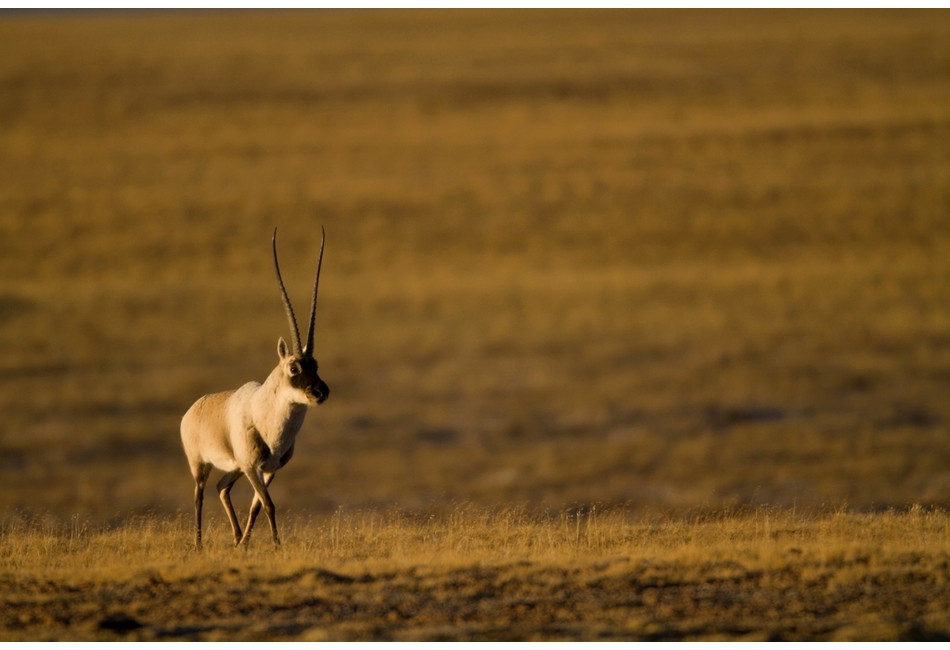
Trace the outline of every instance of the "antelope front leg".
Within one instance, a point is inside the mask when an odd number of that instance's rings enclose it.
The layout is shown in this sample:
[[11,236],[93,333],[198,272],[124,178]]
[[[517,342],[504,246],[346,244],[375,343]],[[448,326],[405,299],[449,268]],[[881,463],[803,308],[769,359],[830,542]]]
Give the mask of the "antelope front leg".
[[[259,513],[262,503],[255,492],[251,505],[247,524],[245,530],[248,537]],[[264,473],[264,483],[265,487],[269,487],[275,474],[276,473],[272,472],[270,473]]]
[[[264,476],[260,469],[253,468],[245,471],[245,472],[254,489],[256,497],[261,503],[266,514],[271,528],[275,548],[280,548],[280,543],[277,528],[275,507],[271,498],[268,492]],[[238,544],[245,545],[249,537],[250,527],[246,531]]]
[[235,544],[236,545],[242,540],[242,534],[237,517],[230,499],[230,491],[233,485],[243,474],[239,469],[225,474],[219,481],[217,485],[217,489],[231,525]]
[[[250,531],[261,508],[261,502],[255,493],[252,502],[246,529],[248,535],[250,535]],[[285,466],[289,460],[293,457],[295,445],[291,445],[289,449],[280,460],[280,467]],[[276,471],[264,474],[264,481],[265,487],[269,487]]]

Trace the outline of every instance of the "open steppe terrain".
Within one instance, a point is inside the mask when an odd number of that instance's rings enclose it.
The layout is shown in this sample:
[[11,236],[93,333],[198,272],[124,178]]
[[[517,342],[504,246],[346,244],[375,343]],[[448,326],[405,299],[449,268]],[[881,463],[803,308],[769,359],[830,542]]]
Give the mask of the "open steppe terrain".
[[[200,636],[438,637],[467,638],[684,638],[767,633],[775,638],[847,638],[846,619],[863,639],[945,635],[950,626],[923,602],[946,603],[947,534],[913,532],[915,516],[944,531],[950,481],[950,12],[395,12],[0,13],[0,515],[6,603],[64,603],[61,618],[5,618],[2,638],[105,636],[91,611],[110,598],[144,626],[128,634],[159,636],[172,625],[136,609],[158,593],[138,567],[187,594],[209,579],[256,628],[196,606],[176,619]],[[216,547],[197,557],[190,553],[192,483],[179,442],[179,419],[198,396],[263,379],[276,363],[276,339],[289,336],[270,262],[270,234],[279,225],[282,269],[292,300],[306,304],[322,226],[328,231],[317,324],[317,357],[332,398],[308,414],[293,461],[278,474],[271,491],[289,535],[282,554],[270,556],[260,532],[247,556]],[[404,559],[332,555],[324,536],[341,510],[356,529],[384,513],[393,537],[425,535],[425,521],[450,522],[463,503],[490,515],[521,511],[535,533],[597,507],[614,514],[616,547],[543,559],[531,550],[477,556],[420,542]],[[557,628],[554,610],[520,627],[494,609],[427,614],[429,623],[399,627],[328,604],[332,625],[294,619],[295,606],[239,596],[287,580],[332,603],[450,586],[489,571],[496,595],[516,573],[541,594],[557,572],[578,570],[573,586],[608,585]],[[733,598],[690,596],[692,605],[643,600],[641,568],[674,585],[688,553],[694,574],[737,581]],[[826,560],[821,530],[834,518],[844,526],[844,567],[828,580],[875,596],[843,602],[805,575]],[[774,511],[809,540],[788,548],[748,522]],[[729,618],[773,578],[760,610],[800,628]],[[215,498],[208,498],[209,535],[224,539],[226,523]],[[653,550],[646,531],[658,521],[675,529]],[[689,530],[698,511],[718,522],[715,534]],[[750,543],[730,559],[730,524]],[[796,572],[769,578],[787,552]],[[242,480],[234,500],[246,509],[251,492]],[[890,525],[884,542],[863,534]],[[646,608],[620,624],[622,610]],[[142,560],[123,570],[123,555]]]
[[290,527],[280,552],[263,543],[237,552],[224,539],[198,554],[182,543],[190,531],[190,521],[134,520],[115,530],[91,531],[78,526],[53,531],[16,522],[0,538],[0,576],[5,600],[0,620],[6,639],[133,640],[661,640],[949,640],[950,634],[950,518],[945,511],[920,509],[864,515],[830,511],[810,514],[762,507],[673,519],[665,517],[633,520],[623,510],[534,515],[517,508],[490,511],[463,504],[442,517],[375,512],[337,513],[321,525],[306,521]]

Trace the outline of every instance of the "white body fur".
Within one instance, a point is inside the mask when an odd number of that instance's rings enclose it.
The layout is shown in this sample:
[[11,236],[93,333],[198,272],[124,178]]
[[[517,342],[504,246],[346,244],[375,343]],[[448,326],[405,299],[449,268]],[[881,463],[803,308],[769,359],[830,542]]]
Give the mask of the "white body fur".
[[[276,471],[285,465],[293,455],[295,440],[304,420],[308,406],[324,402],[330,390],[317,374],[317,364],[312,355],[313,329],[320,264],[317,270],[307,347],[301,350],[295,319],[280,277],[274,242],[275,267],[292,330],[294,350],[290,351],[282,337],[278,343],[279,363],[262,385],[252,381],[235,390],[207,395],[199,399],[184,415],[181,425],[182,442],[195,483],[196,547],[201,548],[201,521],[204,487],[213,466],[225,472],[216,487],[231,524],[236,545],[246,543],[261,505],[267,514],[275,546],[279,546],[274,506],[267,489]],[[242,475],[247,476],[255,491],[246,528],[242,533],[229,496],[231,488]]]

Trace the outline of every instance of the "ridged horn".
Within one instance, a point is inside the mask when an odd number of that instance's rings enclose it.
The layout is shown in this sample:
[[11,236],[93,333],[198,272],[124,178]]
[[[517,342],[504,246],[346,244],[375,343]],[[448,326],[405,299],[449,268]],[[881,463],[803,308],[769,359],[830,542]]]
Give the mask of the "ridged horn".
[[325,230],[321,225],[322,236],[320,252],[316,272],[314,285],[306,347],[304,349],[304,354],[312,358],[313,356],[313,339],[315,323],[315,318],[319,281],[325,242]]
[[275,270],[284,305],[291,331],[294,354],[300,356],[301,350],[299,332],[293,309],[291,303],[284,286],[279,268],[276,244],[276,240],[277,228],[275,227],[272,241]]

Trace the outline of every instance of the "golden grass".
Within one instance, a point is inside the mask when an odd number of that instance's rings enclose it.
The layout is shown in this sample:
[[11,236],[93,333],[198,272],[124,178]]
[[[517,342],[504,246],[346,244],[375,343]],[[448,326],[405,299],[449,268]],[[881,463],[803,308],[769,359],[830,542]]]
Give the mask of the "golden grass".
[[[950,489],[950,15],[946,12],[365,12],[0,14],[0,599],[2,639],[945,639],[950,632],[947,580]],[[285,545],[276,555],[259,535],[248,551],[230,550],[218,503],[208,501],[209,545],[202,555],[190,550],[192,486],[178,438],[178,419],[198,396],[264,378],[275,362],[276,338],[288,335],[270,266],[269,236],[279,224],[282,266],[292,299],[306,297],[322,224],[329,232],[318,320],[318,357],[333,398],[308,416],[293,460],[272,485]],[[234,501],[246,508],[251,494],[242,481]]]
[[273,485],[280,512],[303,515],[394,506],[440,514],[458,500],[487,506],[522,502],[555,510],[594,502],[674,511],[731,504],[851,503],[857,509],[950,502],[947,382],[950,372],[950,222],[948,218],[950,21],[945,12],[513,12],[198,13],[5,16],[0,20],[0,456],[2,512],[116,523],[149,512],[169,515],[190,504],[191,486],[177,434],[179,417],[199,395],[263,378],[273,365],[276,338],[287,333],[269,266],[268,237],[278,223],[290,296],[305,297],[322,223],[329,235],[318,327],[321,367],[334,398],[309,415],[294,459]]
[[150,516],[108,530],[77,525],[52,527],[21,521],[7,523],[0,538],[0,579],[4,584],[3,637],[9,639],[193,638],[198,639],[691,639],[740,638],[775,639],[941,639],[949,635],[950,519],[945,511],[921,508],[862,515],[841,510],[807,511],[763,507],[636,519],[622,509],[543,513],[517,508],[493,510],[467,505],[438,516],[387,511],[339,512],[323,520],[299,520],[285,529],[283,547],[276,554],[261,537],[247,550],[231,549],[224,531],[199,554],[190,549],[191,522]]
[[950,375],[950,221],[947,217],[950,27],[946,12],[618,12],[262,12],[197,14],[5,16],[0,20],[0,446],[2,511],[116,522],[147,512],[170,514],[190,503],[190,481],[178,443],[178,418],[199,395],[266,376],[285,325],[269,267],[268,237],[278,223],[290,296],[305,297],[322,223],[329,235],[318,328],[321,366],[334,398],[309,416],[294,460],[273,485],[278,506],[300,514],[392,505],[438,513],[457,500],[489,505],[519,501],[554,509],[595,502],[677,510],[734,503],[810,504],[847,500],[857,508],[950,501],[947,380]]

